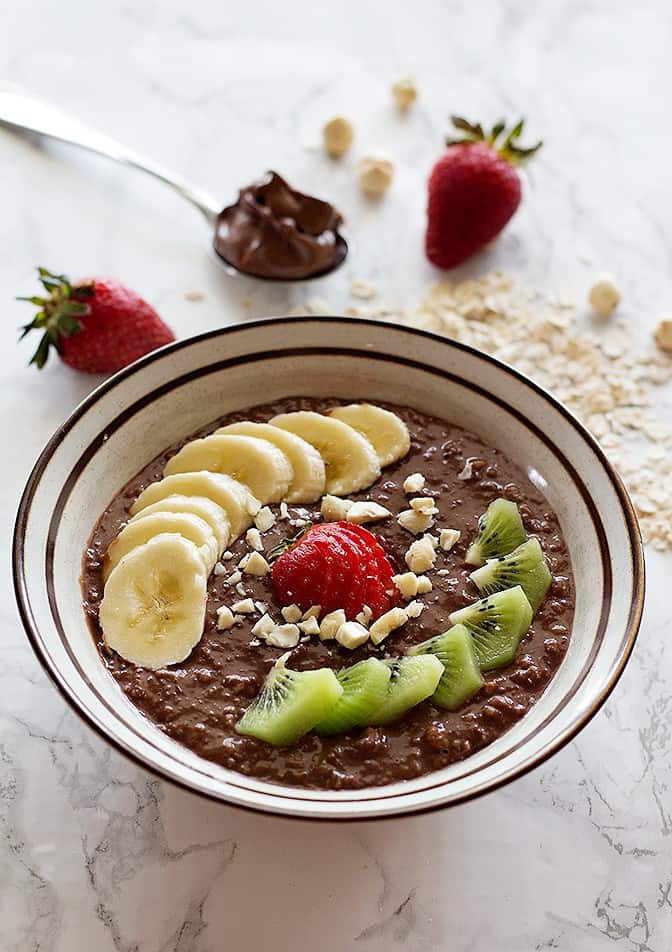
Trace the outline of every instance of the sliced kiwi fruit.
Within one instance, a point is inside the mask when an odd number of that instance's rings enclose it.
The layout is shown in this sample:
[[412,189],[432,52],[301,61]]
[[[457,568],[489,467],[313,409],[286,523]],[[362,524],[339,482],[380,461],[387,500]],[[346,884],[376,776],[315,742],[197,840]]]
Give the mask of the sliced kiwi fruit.
[[327,668],[305,671],[294,671],[286,668],[287,655],[283,655],[271,669],[260,693],[236,725],[236,732],[258,738],[274,746],[285,746],[293,743],[309,731],[329,713],[344,692],[333,670]]
[[389,666],[391,674],[386,695],[382,704],[369,719],[368,723],[372,725],[380,725],[389,723],[399,718],[410,709],[433,694],[444,671],[443,663],[432,654],[414,656],[404,656],[383,662]]
[[480,666],[473,639],[468,629],[463,625],[457,625],[444,633],[412,647],[406,654],[413,656],[426,654],[436,656],[442,663],[444,670],[437,687],[431,699],[435,705],[451,711],[456,710],[469,700],[480,690],[484,683],[480,670]]
[[494,559],[488,559],[485,565],[471,573],[470,577],[484,597],[520,584],[534,612],[536,612],[545,597],[552,581],[552,577],[545,560],[543,551],[537,538],[531,538],[507,555]]
[[522,544],[527,538],[518,507],[515,503],[499,497],[491,503],[485,513],[480,517],[477,534],[466,553],[465,561],[470,565],[480,566],[488,559],[506,555]]
[[343,689],[343,693],[324,718],[316,725],[315,730],[318,734],[334,734],[347,731],[355,727],[367,725],[374,712],[380,708],[387,695],[388,687],[391,676],[391,669],[386,663],[376,658],[369,658],[342,669],[337,674],[337,678]]
[[452,613],[449,617],[453,625],[463,624],[471,633],[481,669],[488,670],[505,666],[513,660],[520,642],[530,626],[533,615],[532,608],[521,586],[517,586],[494,594]]

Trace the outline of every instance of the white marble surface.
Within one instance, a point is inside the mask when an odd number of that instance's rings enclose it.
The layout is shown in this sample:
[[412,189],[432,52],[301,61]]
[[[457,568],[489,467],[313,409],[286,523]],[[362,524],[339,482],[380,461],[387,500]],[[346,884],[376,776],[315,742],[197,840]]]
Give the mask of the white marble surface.
[[[226,276],[207,253],[207,235],[197,214],[161,187],[107,163],[57,147],[39,148],[0,132],[1,425],[4,465],[0,526],[7,540],[23,481],[46,438],[94,383],[54,363],[39,377],[24,366],[30,349],[15,345],[15,327],[28,313],[11,295],[31,292],[36,263],[77,275],[108,273],[123,278],[152,301],[181,336],[257,314],[279,313],[315,295],[342,310],[352,277],[374,280],[390,302],[411,305],[432,274],[419,251],[423,220],[423,181],[437,151],[451,110],[490,119],[524,112],[547,143],[534,167],[524,206],[504,238],[474,268],[502,265],[535,286],[583,295],[594,267],[615,271],[624,291],[623,313],[644,342],[660,313],[672,311],[670,137],[664,87],[670,88],[671,8],[663,2],[529,3],[525,0],[341,4],[126,0],[111,2],[16,0],[2,8],[0,73],[165,162],[223,197],[269,164],[341,203],[357,238],[345,270],[313,286],[262,288]],[[577,740],[535,773],[476,803],[435,815],[379,824],[311,826],[233,811],[175,789],[130,764],[87,730],[54,691],[28,647],[14,608],[5,544],[0,607],[0,948],[5,952],[190,952],[322,949],[500,952],[667,952],[672,945],[672,732],[669,557],[650,555],[646,619],[635,656],[608,705]],[[357,122],[358,148],[385,147],[397,162],[397,182],[380,208],[361,202],[354,183],[352,159],[336,167],[309,149],[323,120],[338,110]],[[407,71],[417,76],[423,98],[411,115],[399,120],[389,103],[388,84]],[[193,288],[206,294],[201,304],[184,300]]]

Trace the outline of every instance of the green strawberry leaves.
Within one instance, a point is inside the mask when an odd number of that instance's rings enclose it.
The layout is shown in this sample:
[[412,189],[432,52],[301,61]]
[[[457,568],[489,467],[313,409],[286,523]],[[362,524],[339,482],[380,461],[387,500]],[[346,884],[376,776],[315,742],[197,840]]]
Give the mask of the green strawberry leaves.
[[83,284],[74,288],[67,276],[55,274],[42,267],[38,267],[38,276],[47,296],[20,296],[15,299],[30,303],[40,309],[31,321],[20,328],[20,341],[32,330],[43,330],[42,337],[29,363],[40,369],[47,363],[52,345],[59,353],[61,339],[75,334],[82,330],[80,318],[90,313],[90,306],[80,298],[93,298],[95,291],[93,284]]

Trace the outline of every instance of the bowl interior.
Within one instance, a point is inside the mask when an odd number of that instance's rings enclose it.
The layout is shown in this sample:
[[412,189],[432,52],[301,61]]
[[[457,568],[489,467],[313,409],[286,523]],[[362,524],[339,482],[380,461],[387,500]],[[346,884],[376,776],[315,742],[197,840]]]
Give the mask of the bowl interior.
[[[19,595],[32,638],[58,684],[91,723],[123,749],[173,779],[205,793],[243,805],[301,816],[364,817],[424,809],[471,796],[501,783],[533,765],[575,732],[604,699],[626,659],[636,630],[641,598],[641,553],[635,524],[622,487],[589,437],[561,407],[509,369],[454,343],[392,326],[335,319],[307,319],[249,324],[185,342],[150,357],[108,382],[87,401],[50,444],[33,474],[19,519]],[[574,629],[566,659],[542,698],[508,733],[465,761],[412,781],[358,791],[334,792],[287,788],[251,779],[209,763],[165,736],[134,709],[102,666],[82,613],[79,586],[81,557],[95,521],[122,485],[164,448],[225,413],[295,394],[402,403],[473,430],[523,468],[556,510],[571,554],[577,592]]]

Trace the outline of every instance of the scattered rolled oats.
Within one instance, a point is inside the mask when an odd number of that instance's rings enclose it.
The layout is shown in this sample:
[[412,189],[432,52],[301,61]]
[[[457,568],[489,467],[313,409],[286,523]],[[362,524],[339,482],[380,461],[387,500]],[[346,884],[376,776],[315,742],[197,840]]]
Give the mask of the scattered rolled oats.
[[351,284],[350,292],[351,296],[362,300],[371,300],[377,295],[377,289],[373,284],[367,281],[359,279],[354,279]]
[[[490,272],[480,277],[456,283],[444,280],[431,286],[412,317],[400,317],[397,311],[393,318],[468,343],[513,365],[556,395],[595,433],[610,459],[624,479],[633,497],[649,510],[654,485],[659,491],[654,513],[637,509],[644,540],[662,551],[672,549],[672,481],[670,477],[670,459],[672,455],[672,427],[665,423],[664,409],[657,410],[657,388],[672,384],[672,359],[663,351],[637,354],[625,323],[616,320],[598,334],[581,328],[575,307],[569,302],[526,288],[501,272]],[[369,310],[365,316],[392,318]]]

